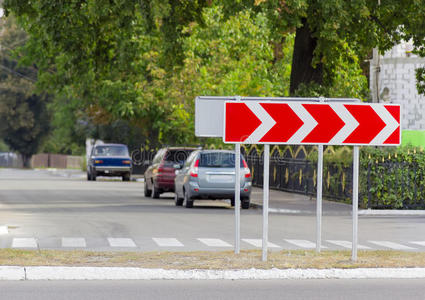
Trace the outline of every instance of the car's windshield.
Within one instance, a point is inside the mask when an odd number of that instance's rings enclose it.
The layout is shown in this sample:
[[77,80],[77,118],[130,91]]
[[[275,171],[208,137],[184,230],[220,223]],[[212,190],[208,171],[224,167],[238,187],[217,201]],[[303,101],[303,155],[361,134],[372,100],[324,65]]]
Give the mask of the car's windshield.
[[[234,168],[235,164],[235,157],[234,153],[224,152],[212,152],[210,153],[201,153],[200,157],[199,166],[200,167],[221,168]],[[242,159],[241,157],[241,167],[243,166]]]
[[183,164],[186,160],[190,154],[193,150],[189,149],[171,149],[167,151],[167,152],[164,159],[164,164],[168,165],[176,163]]
[[97,156],[129,156],[127,147],[123,146],[96,146],[94,154]]

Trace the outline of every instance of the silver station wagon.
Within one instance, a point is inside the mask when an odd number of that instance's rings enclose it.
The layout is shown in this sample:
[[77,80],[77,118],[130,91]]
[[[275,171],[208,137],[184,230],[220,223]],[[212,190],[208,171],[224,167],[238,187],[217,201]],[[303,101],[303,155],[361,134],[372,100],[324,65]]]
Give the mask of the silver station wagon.
[[[224,150],[195,150],[188,158],[183,166],[177,167],[175,182],[175,202],[176,206],[184,205],[189,208],[193,207],[194,200],[207,199],[230,199],[233,207],[235,203],[234,197],[235,187],[235,152]],[[250,205],[251,184],[252,182],[251,173],[244,158],[241,156],[240,168],[241,206],[244,209],[248,209]]]

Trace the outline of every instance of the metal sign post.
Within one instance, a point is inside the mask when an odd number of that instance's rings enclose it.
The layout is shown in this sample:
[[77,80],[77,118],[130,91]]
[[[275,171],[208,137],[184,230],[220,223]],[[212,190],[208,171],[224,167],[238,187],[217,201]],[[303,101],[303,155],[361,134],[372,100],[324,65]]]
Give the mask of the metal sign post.
[[357,254],[358,232],[358,194],[359,172],[359,147],[354,145],[353,154],[353,189],[352,210],[353,226],[352,249],[352,261],[357,261]]
[[240,252],[240,162],[241,158],[240,149],[240,143],[236,143],[238,144],[235,144],[235,208],[234,206],[235,214],[235,254],[239,254]]
[[268,224],[269,202],[269,171],[270,145],[266,144],[264,146],[264,150],[263,154],[264,158],[264,169],[263,192],[263,229],[262,250],[262,261],[267,261],[268,241]]
[[316,252],[320,252],[321,250],[321,243],[322,221],[322,197],[323,175],[323,145],[318,145],[318,154],[317,177],[317,188],[316,211]]
[[[241,156],[240,147],[240,143],[236,143],[235,146],[235,202],[235,208],[234,206],[235,214],[235,254],[239,254],[240,252],[240,197],[240,166]],[[240,101],[242,97],[238,96],[237,95],[236,100],[236,101]]]
[[362,103],[359,99],[337,98],[284,98],[262,97],[243,97],[243,102],[240,96],[220,97],[200,96],[195,99],[195,134],[199,137],[222,137],[224,143],[235,144],[235,253],[240,253],[240,144],[265,144],[264,157],[263,224],[263,260],[267,260],[268,236],[269,167],[270,144],[283,145],[318,145],[317,200],[317,232],[316,250],[320,253],[321,247],[323,172],[323,145],[341,145],[354,146],[353,181],[353,227],[352,258],[354,262],[357,258],[358,222],[357,215],[358,206],[359,146],[398,146],[401,142],[401,106],[396,104]]

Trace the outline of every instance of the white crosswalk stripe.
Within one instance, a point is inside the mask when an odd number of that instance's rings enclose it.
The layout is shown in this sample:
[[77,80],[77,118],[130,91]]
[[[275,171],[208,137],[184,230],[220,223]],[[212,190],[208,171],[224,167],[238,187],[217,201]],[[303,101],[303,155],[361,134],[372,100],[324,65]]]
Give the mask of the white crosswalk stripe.
[[8,234],[8,226],[0,226],[0,235],[4,235]]
[[[349,249],[352,249],[352,242],[348,241],[340,240],[327,240],[327,242]],[[370,247],[358,244],[357,247],[359,249],[365,249],[363,250],[371,249]]]
[[[242,239],[243,241],[256,247],[262,247],[262,239]],[[268,243],[268,247],[271,248],[281,248],[281,247],[273,243],[269,242]]]
[[163,247],[183,247],[184,245],[179,241],[175,238],[152,238],[158,246]]
[[133,240],[129,238],[107,238],[108,242],[111,247],[137,247]]
[[[312,249],[316,248],[316,243],[314,243],[310,241],[306,240],[290,239],[285,239],[286,242],[290,243],[299,247],[308,249]],[[327,247],[322,245],[321,248],[327,248]]]
[[424,246],[425,248],[425,241],[412,241],[408,242],[416,245]]
[[84,238],[62,238],[62,247],[80,248],[82,248],[86,247],[86,242]]
[[199,241],[206,245],[210,247],[232,247],[232,245],[220,239],[212,238],[198,238]]
[[12,248],[37,248],[37,242],[35,238],[13,238],[12,244]]
[[396,250],[413,250],[417,248],[415,248],[400,244],[388,241],[369,241],[369,242],[374,244],[380,246],[393,249]]

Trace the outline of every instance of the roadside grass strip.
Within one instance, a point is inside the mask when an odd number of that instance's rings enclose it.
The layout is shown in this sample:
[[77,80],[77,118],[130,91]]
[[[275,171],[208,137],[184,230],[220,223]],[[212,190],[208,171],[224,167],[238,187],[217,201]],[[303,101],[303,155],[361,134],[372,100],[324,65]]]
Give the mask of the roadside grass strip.
[[80,250],[33,250],[9,249],[0,249],[0,266],[67,266],[90,267],[127,267],[157,269],[175,269],[184,270],[205,269],[209,270],[270,269],[322,269],[335,268],[339,269],[366,268],[413,268],[420,267],[425,268],[425,253],[389,250],[362,250],[358,252],[358,262],[351,262],[351,250],[324,250],[317,254],[314,250],[297,250],[269,251],[267,263],[261,260],[262,255],[261,250],[243,250],[238,256],[232,251],[204,251],[182,252],[159,251],[151,252],[99,252]]

